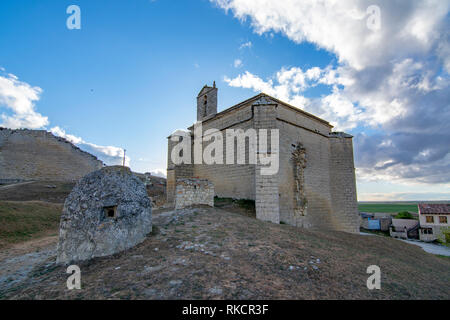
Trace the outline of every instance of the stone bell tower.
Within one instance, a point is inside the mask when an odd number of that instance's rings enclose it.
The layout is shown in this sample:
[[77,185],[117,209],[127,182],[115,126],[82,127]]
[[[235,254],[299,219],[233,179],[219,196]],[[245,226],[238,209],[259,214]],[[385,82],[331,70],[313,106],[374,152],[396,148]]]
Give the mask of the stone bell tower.
[[214,80],[213,84],[213,88],[206,85],[202,88],[197,97],[197,121],[201,121],[208,117],[217,114],[217,95],[218,89],[217,89]]

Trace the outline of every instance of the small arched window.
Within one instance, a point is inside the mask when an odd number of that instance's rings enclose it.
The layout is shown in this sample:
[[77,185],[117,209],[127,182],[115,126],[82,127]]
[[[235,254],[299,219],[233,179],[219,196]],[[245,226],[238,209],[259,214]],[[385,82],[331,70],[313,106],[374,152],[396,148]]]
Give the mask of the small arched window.
[[204,95],[204,104],[203,113],[203,117],[206,117],[207,113],[207,95]]

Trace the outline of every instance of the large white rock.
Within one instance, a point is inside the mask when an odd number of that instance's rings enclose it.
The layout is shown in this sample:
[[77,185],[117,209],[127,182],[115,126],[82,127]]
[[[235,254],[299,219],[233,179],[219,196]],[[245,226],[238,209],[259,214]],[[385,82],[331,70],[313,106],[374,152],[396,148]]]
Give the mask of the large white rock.
[[151,201],[147,194],[145,186],[141,180],[131,172],[129,168],[117,166],[103,168],[87,175],[78,182],[66,200],[61,218],[57,260],[58,263],[66,263],[109,255],[128,249],[143,241],[152,229]]

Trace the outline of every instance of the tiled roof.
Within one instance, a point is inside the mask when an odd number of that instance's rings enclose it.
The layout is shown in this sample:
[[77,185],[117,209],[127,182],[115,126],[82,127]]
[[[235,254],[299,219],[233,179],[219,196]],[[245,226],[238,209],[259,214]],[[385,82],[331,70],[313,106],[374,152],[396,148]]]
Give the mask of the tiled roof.
[[450,214],[450,204],[436,204],[420,203],[422,204],[418,204],[419,210],[421,214]]

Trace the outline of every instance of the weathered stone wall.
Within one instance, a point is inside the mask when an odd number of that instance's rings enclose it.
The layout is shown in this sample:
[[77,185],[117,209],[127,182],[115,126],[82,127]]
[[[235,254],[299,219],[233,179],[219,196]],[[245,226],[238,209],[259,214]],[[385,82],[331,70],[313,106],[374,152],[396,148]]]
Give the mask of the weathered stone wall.
[[169,205],[174,203],[175,199],[175,190],[176,184],[175,173],[176,173],[175,169],[168,169],[167,172],[167,176],[166,195],[166,201]]
[[[176,183],[177,179],[184,178],[191,178],[194,174],[194,166],[191,164],[185,164],[175,165],[171,159],[171,155],[173,147],[179,142],[170,140],[172,136],[181,136],[178,134],[174,134],[168,137],[168,157],[167,180],[167,185],[166,189],[167,203],[169,204],[173,204],[175,200],[175,193]],[[192,154],[192,148],[191,150],[191,156]]]
[[65,139],[54,136],[52,133],[42,130],[13,130],[0,128],[0,180],[42,180],[65,181],[74,181],[78,180],[85,175],[102,167],[104,164],[91,154],[83,151]]
[[[278,125],[280,129],[280,163],[279,180],[281,181],[279,189],[280,197],[280,220],[288,224],[303,227],[311,227],[332,228],[331,213],[331,202],[329,162],[329,140],[327,136],[316,133],[313,131],[279,120]],[[304,199],[304,208],[300,211],[296,202],[297,196],[303,196],[296,194],[295,166],[293,153],[300,143],[305,150],[306,165],[303,169],[303,176],[304,184],[299,188],[303,189]]]
[[[280,182],[278,173],[269,175],[261,174],[262,166],[258,158],[258,165],[255,166],[255,206],[257,219],[265,221],[270,221],[274,223],[280,223],[280,214],[279,207],[280,203],[279,194],[279,186]],[[267,150],[261,150],[258,141],[257,153],[258,156],[266,157],[279,154],[279,149],[275,146],[271,144],[271,129],[278,129],[276,117],[276,113],[277,105],[264,101],[256,101],[254,105],[254,127],[259,131],[259,129],[265,129],[269,131],[267,134]],[[258,133],[258,140],[261,138]]]
[[353,146],[351,136],[344,134],[335,134],[330,140],[330,180],[332,207],[332,216],[335,229],[351,232],[359,232],[356,183],[353,153]]
[[180,209],[186,207],[200,204],[207,205],[213,207],[214,205],[214,185],[206,179],[198,179],[193,178],[189,179],[177,179],[176,184],[175,207],[176,209]]

